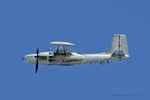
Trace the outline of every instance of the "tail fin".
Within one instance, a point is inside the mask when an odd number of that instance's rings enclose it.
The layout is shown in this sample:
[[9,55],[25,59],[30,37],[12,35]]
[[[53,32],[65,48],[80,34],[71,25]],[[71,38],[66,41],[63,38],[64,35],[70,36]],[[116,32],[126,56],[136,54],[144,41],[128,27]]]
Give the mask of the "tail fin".
[[113,37],[111,47],[109,51],[107,51],[113,55],[111,56],[122,56],[129,55],[128,52],[127,38],[125,34],[114,34]]

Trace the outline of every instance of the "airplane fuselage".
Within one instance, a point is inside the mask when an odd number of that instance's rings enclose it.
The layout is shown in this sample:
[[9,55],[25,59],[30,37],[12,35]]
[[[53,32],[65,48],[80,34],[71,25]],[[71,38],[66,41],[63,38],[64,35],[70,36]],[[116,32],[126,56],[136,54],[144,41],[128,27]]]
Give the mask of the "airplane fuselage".
[[[45,52],[43,52],[39,53],[40,58],[37,60],[39,60],[39,64],[48,65],[79,65],[83,64],[92,63],[100,62],[100,63],[112,61],[117,60],[122,60],[128,58],[128,55],[126,55],[122,57],[112,57],[112,55],[110,54],[105,53],[93,54],[79,54],[75,52],[72,52],[71,55],[56,55],[54,56],[53,52],[49,51]],[[30,55],[26,55],[24,58],[24,60],[30,63],[31,63],[35,64],[36,62],[36,54],[28,54]]]

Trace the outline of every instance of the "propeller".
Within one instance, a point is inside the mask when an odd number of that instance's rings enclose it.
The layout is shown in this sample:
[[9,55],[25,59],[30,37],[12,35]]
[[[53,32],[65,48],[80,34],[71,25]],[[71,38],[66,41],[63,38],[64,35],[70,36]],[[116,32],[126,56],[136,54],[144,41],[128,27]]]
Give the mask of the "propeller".
[[37,56],[36,59],[37,57],[36,62],[36,68],[35,72],[36,74],[38,70],[38,66],[39,60],[38,62],[39,56],[39,48],[37,48],[36,51]]

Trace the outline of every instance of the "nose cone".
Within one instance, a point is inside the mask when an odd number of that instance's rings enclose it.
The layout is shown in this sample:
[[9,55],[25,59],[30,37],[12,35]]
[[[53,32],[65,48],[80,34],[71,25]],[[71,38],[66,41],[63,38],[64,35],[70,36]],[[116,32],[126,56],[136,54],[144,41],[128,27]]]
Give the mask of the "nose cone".
[[27,55],[22,58],[22,60],[23,60],[30,63],[36,63],[36,60],[33,54],[29,54],[31,55]]
[[29,56],[27,55],[23,57],[22,56],[21,60],[26,61],[27,61],[29,60]]

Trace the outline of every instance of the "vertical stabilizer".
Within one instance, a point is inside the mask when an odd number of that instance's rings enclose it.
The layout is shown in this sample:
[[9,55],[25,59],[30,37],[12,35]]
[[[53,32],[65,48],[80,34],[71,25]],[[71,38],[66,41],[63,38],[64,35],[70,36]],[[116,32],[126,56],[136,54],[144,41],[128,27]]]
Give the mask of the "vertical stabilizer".
[[114,34],[113,37],[111,47],[109,51],[107,52],[110,53],[113,55],[111,56],[122,56],[129,55],[128,52],[127,38],[125,34]]

